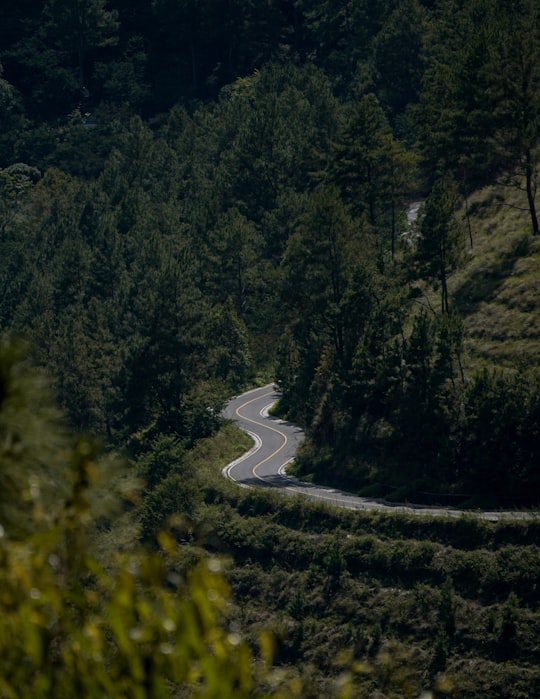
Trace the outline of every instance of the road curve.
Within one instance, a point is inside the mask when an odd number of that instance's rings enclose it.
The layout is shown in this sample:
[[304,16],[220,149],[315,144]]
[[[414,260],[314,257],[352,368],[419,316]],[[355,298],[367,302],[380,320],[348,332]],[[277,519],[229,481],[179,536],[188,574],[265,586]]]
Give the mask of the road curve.
[[254,441],[253,447],[242,456],[231,463],[223,469],[224,475],[244,486],[253,486],[290,487],[294,480],[284,475],[286,465],[293,460],[298,444],[304,437],[302,430],[297,426],[270,416],[267,412],[280,396],[273,385],[269,385],[249,391],[231,400],[227,405],[223,414],[226,418],[235,420],[245,432],[251,436]]
[[[281,396],[272,383],[262,387],[253,389],[230,400],[223,411],[223,416],[238,423],[241,429],[252,437],[254,444],[251,449],[223,469],[223,475],[245,487],[257,486],[278,488],[288,494],[306,496],[311,499],[342,508],[357,510],[372,510],[415,515],[457,517],[464,516],[465,512],[458,509],[405,504],[394,504],[300,481],[285,474],[286,467],[294,458],[297,447],[304,437],[302,430],[297,426],[269,415],[269,409]],[[538,517],[540,513],[499,511],[480,511],[472,513],[480,518],[495,521],[503,519],[529,519]]]

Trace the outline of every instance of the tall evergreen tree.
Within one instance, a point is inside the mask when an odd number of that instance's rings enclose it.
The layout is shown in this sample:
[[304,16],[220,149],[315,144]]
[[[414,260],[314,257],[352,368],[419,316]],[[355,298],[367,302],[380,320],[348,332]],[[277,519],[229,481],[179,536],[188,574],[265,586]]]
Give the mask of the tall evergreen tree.
[[357,72],[362,72],[364,63],[371,63],[371,51],[374,38],[378,32],[388,12],[390,3],[385,1],[374,3],[369,0],[361,0],[336,3],[329,0],[305,0],[303,4],[307,39],[318,62],[331,76],[343,93],[353,81]]
[[415,109],[417,129],[427,177],[429,184],[444,173],[451,172],[466,192],[490,180],[502,168],[495,143],[495,121],[494,106],[490,98],[489,58],[493,43],[497,38],[493,29],[493,18],[496,13],[493,0],[474,0],[464,3],[459,0],[442,0],[436,8],[426,34],[423,58],[426,68],[423,77],[419,107]]
[[343,199],[357,217],[363,217],[381,239],[380,250],[390,249],[393,257],[395,251],[398,220],[403,213],[403,201],[407,192],[414,187],[414,159],[400,142],[393,137],[391,127],[375,94],[369,93],[360,98],[347,116],[340,136],[334,143],[334,152],[329,171],[330,179],[339,186]]
[[[508,169],[507,174],[517,175],[516,185],[525,188],[533,235],[538,235],[540,231],[535,199],[538,164],[538,149],[540,142],[540,6],[537,0],[521,0],[510,7],[504,2],[498,3],[495,21],[496,39],[490,47],[490,72],[492,96],[497,116],[497,142]],[[524,187],[521,178],[525,180]]]
[[416,252],[416,261],[420,275],[440,286],[441,296],[441,313],[449,313],[450,307],[448,288],[448,279],[459,263],[463,248],[463,236],[461,228],[455,217],[456,201],[455,191],[452,183],[446,179],[441,178],[435,182],[431,192],[426,201],[421,219],[421,231]]
[[116,11],[107,9],[106,4],[107,0],[71,0],[67,3],[56,0],[47,0],[44,7],[44,29],[46,37],[60,50],[76,61],[81,102],[83,103],[89,97],[88,86],[89,71],[87,63],[90,51],[112,45],[117,42],[118,16]]
[[219,302],[228,297],[232,299],[237,313],[242,317],[254,310],[254,296],[258,287],[262,286],[263,266],[261,255],[265,244],[255,225],[235,208],[227,210],[219,219],[215,229],[208,232],[205,250],[205,260],[202,271],[205,278],[205,289]]
[[429,16],[427,10],[419,0],[406,0],[396,4],[374,39],[374,63],[376,91],[381,102],[394,117],[403,113],[408,106],[416,103],[420,91],[424,66],[422,58],[422,52]]

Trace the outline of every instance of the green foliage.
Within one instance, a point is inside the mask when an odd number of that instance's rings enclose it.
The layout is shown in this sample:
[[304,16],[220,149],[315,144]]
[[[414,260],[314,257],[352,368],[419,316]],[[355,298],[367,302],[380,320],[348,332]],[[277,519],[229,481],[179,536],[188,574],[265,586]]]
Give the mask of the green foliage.
[[284,294],[293,300],[303,344],[312,337],[321,344],[331,343],[336,354],[340,357],[351,350],[345,346],[344,327],[346,323],[344,316],[347,286],[361,242],[361,236],[354,226],[334,189],[316,191],[309,209],[300,221],[297,229],[290,239],[282,263],[285,269]]
[[292,64],[270,64],[248,78],[243,78],[224,91],[216,117],[226,119],[227,135],[231,142],[222,161],[219,174],[220,183],[229,178],[228,189],[248,218],[260,224],[268,255],[274,262],[279,261],[287,242],[294,221],[283,220],[291,209],[298,214],[298,194],[311,191],[314,173],[319,170],[326,157],[331,139],[337,128],[338,105],[332,94],[330,84],[322,72],[309,66],[297,67]]
[[424,4],[416,0],[408,0],[398,3],[391,11],[374,39],[374,59],[377,89],[381,101],[393,115],[399,115],[410,105],[416,102],[420,91],[423,72],[425,68],[421,54],[423,41],[426,33],[429,15]]
[[[146,493],[138,513],[141,524],[141,534],[144,541],[156,540],[157,536],[175,519],[192,518],[196,509],[202,502],[202,485],[200,477],[190,463],[190,448],[192,447],[187,440],[181,440],[178,434],[159,434],[147,445],[149,435],[144,436],[145,450],[136,457],[135,466],[137,473],[143,481]],[[189,529],[189,523],[184,528]]]
[[517,634],[519,623],[519,601],[516,594],[512,591],[509,595],[503,609],[502,617],[500,625],[498,641],[501,649],[504,655],[512,655],[516,652]]
[[[1,657],[0,694],[4,697],[27,695],[36,697],[69,696],[99,697],[105,692],[110,697],[172,697],[182,687],[191,697],[281,696],[281,686],[287,697],[296,694],[296,687],[284,680],[275,684],[267,670],[272,654],[272,641],[266,633],[260,636],[261,659],[255,680],[252,652],[239,633],[228,626],[229,593],[218,558],[205,557],[184,576],[175,572],[174,561],[178,554],[176,542],[167,534],[159,534],[160,554],[134,550],[117,558],[105,571],[92,553],[90,534],[95,513],[91,510],[91,483],[98,466],[93,446],[84,438],[72,446],[57,425],[58,419],[44,390],[41,378],[30,371],[19,346],[3,340],[0,357],[0,426],[3,448],[0,458],[1,491],[0,510],[0,646]],[[174,506],[187,510],[185,499]],[[274,686],[268,692],[263,689],[265,681]],[[53,485],[55,498],[50,497],[49,485]],[[57,465],[65,465],[65,474]]]
[[28,189],[40,178],[41,174],[37,168],[29,166],[23,163],[16,163],[0,171],[0,190],[2,193],[0,201],[0,242],[3,242],[8,234],[10,226],[14,223],[19,209],[21,208],[22,202]]
[[108,104],[118,105],[117,110],[127,109],[131,112],[139,113],[141,109],[150,98],[151,92],[147,74],[148,55],[145,49],[143,36],[135,35],[128,38],[126,46],[122,55],[117,61],[110,63],[101,62],[96,63],[94,76],[96,83],[102,85],[104,101]]
[[16,134],[24,127],[25,123],[21,101],[21,97],[13,85],[8,82],[3,76],[3,67],[0,62],[0,163],[3,167],[14,160],[14,142],[16,138]]
[[[88,555],[77,555],[76,544],[70,537],[81,523],[74,519],[61,535],[55,529],[39,539],[17,546],[4,539],[0,545],[0,574],[2,581],[2,620],[0,624],[0,643],[2,650],[1,690],[3,696],[14,697],[23,692],[36,697],[48,697],[52,695],[96,697],[106,692],[110,697],[171,697],[176,687],[184,686],[192,697],[262,696],[252,673],[250,649],[238,634],[228,630],[225,623],[228,590],[220,574],[220,563],[214,559],[203,560],[184,580],[168,571],[163,556],[134,552],[105,574]],[[173,540],[162,538],[162,544],[169,553],[174,551]]]
[[455,217],[457,199],[451,182],[441,179],[436,181],[426,201],[421,220],[421,230],[416,253],[416,260],[419,267],[419,276],[424,279],[432,280],[441,290],[441,313],[449,313],[450,305],[448,290],[448,278],[458,265],[462,256],[464,244],[463,232]]
[[[255,634],[263,619],[269,620],[277,637],[278,651],[284,662],[313,663],[312,673],[333,674],[335,653],[355,660],[354,686],[359,696],[372,696],[376,691],[389,692],[394,681],[398,697],[409,689],[418,696],[423,685],[449,695],[465,683],[471,692],[481,692],[484,680],[471,679],[467,668],[472,662],[484,679],[493,662],[500,665],[499,687],[514,687],[516,668],[521,668],[520,691],[528,692],[529,675],[535,664],[534,622],[537,595],[531,575],[538,571],[538,546],[500,546],[500,541],[517,535],[513,523],[478,522],[472,518],[441,518],[344,512],[300,500],[276,499],[272,494],[236,493],[230,507],[214,506],[206,513],[220,544],[235,560],[230,572],[239,618]],[[521,645],[507,655],[498,640],[508,594],[513,590],[528,591],[528,603],[521,602],[515,622]],[[523,534],[529,529],[525,521],[518,526]],[[408,652],[391,638],[407,644]],[[500,575],[503,569],[513,572],[508,576]],[[405,681],[399,668],[408,675]]]
[[65,479],[68,466],[68,457],[64,451],[68,444],[64,426],[59,413],[51,404],[50,387],[45,377],[31,368],[26,358],[26,346],[20,341],[13,341],[3,335],[0,340],[0,531],[7,536],[20,536],[53,521],[66,494],[66,484]]
[[159,533],[169,525],[175,523],[175,515],[178,521],[177,526],[181,529],[186,529],[189,539],[189,523],[183,522],[181,519],[191,517],[196,506],[202,502],[200,488],[195,479],[184,473],[173,473],[163,479],[151,492],[146,494],[140,511],[141,531],[142,539],[148,541],[154,539]]
[[374,6],[363,0],[353,3],[337,5],[327,0],[322,2],[309,0],[305,4],[305,22],[313,47],[314,53],[318,60],[333,77],[338,87],[345,92],[358,73],[369,73],[370,68],[368,59],[374,38],[385,16],[389,11],[390,3],[381,2]]
[[[53,525],[42,519],[39,531],[16,538],[5,528],[0,539],[2,693],[15,697],[22,689],[33,696],[67,695],[154,696],[266,696],[306,696],[304,681],[269,667],[274,643],[261,629],[260,604],[264,608],[265,627],[276,629],[275,656],[282,662],[313,662],[337,684],[326,680],[325,696],[373,695],[376,690],[391,696],[417,695],[426,680],[413,657],[389,638],[394,633],[405,633],[421,657],[431,657],[430,645],[439,624],[444,623],[447,636],[460,593],[460,606],[476,596],[488,594],[488,603],[505,601],[510,591],[516,589],[527,606],[535,604],[534,582],[538,568],[537,547],[498,550],[494,540],[504,541],[499,525],[485,523],[474,531],[483,538],[483,547],[466,555],[448,545],[462,536],[463,524],[403,518],[385,518],[365,513],[351,519],[351,515],[254,491],[229,491],[234,507],[216,504],[203,508],[201,488],[193,489],[191,477],[174,464],[179,444],[163,435],[140,460],[152,473],[151,458],[169,463],[172,474],[165,477],[143,501],[143,512],[154,514],[153,529],[161,550],[156,554],[131,549],[101,567],[92,552],[94,510],[89,485],[99,464],[87,439],[62,448],[61,456],[72,464],[72,494],[60,499]],[[231,598],[218,560],[186,547],[190,524],[177,519],[172,531],[183,540],[181,546],[169,535],[157,534],[157,524],[165,513],[190,514],[195,503],[205,518],[204,536],[227,551],[240,566],[229,569],[235,597]],[[529,617],[511,612],[515,604],[511,596],[493,629],[502,639],[507,617],[520,637],[527,638]],[[425,588],[409,598],[408,587],[420,581],[442,584],[439,616],[425,612],[433,605]],[[13,409],[22,415],[37,383],[30,376],[29,391],[19,390]],[[446,666],[456,671],[456,660],[463,651],[457,639],[444,650]],[[410,598],[420,605],[425,596],[423,623],[428,637],[415,635],[419,616],[416,606],[409,611]],[[412,526],[420,527],[431,538],[442,537],[444,544],[409,539]],[[358,655],[336,658],[340,648],[348,648],[354,628]],[[513,644],[514,662],[525,663],[530,642],[521,651]],[[32,451],[18,449],[14,457],[23,468]],[[10,372],[1,385],[20,386],[16,372]],[[26,425],[19,441],[31,444],[31,424]],[[508,658],[502,642],[497,641],[497,658]],[[466,542],[472,547],[472,520],[468,520]],[[433,663],[433,671],[443,669],[440,651]],[[268,622],[268,614],[280,611],[282,621]],[[1,417],[11,404],[5,398],[0,405]],[[12,361],[22,376],[28,367]],[[297,576],[296,586],[285,584],[289,576]],[[54,423],[39,423],[49,432],[54,430]],[[43,492],[34,494],[39,504],[45,503]],[[403,538],[394,540],[385,534],[391,530]],[[7,510],[2,501],[0,515],[4,523]],[[278,522],[296,520],[295,529]],[[200,558],[195,568],[188,561]],[[244,607],[246,593],[252,601]],[[2,472],[10,465],[3,459]],[[505,578],[502,569],[513,573]]]
[[493,30],[492,21],[498,15],[491,0],[476,0],[465,5],[459,1],[449,0],[438,5],[434,21],[429,23],[425,48],[425,71],[417,119],[423,152],[433,177],[452,171],[467,189],[490,178],[500,165],[495,157],[494,142],[494,116],[490,99],[489,77],[486,65],[489,61],[490,48],[500,39]]
[[329,176],[339,187],[343,200],[359,218],[364,218],[381,239],[378,246],[381,258],[390,250],[393,258],[396,251],[396,239],[403,210],[404,199],[414,189],[415,177],[415,159],[398,140],[394,138],[390,124],[376,95],[369,93],[362,96],[345,114],[342,129],[333,145],[332,159],[329,166]]
[[170,474],[171,474],[180,463],[184,455],[184,449],[182,443],[176,435],[167,435],[159,434],[151,443],[148,450],[137,458],[136,468],[137,472],[144,481],[147,488],[151,490]]
[[[463,474],[469,486],[475,489],[474,480],[479,478],[487,484],[487,492],[498,494],[509,501],[516,499],[527,502],[537,482],[537,471],[535,465],[537,458],[538,377],[535,371],[523,371],[510,374],[491,373],[486,370],[477,375],[468,387],[465,398],[465,414],[468,430],[465,434],[463,458]],[[470,472],[468,466],[475,463],[474,469]]]
[[[540,73],[538,69],[540,25],[540,9],[536,0],[525,0],[516,4],[511,14],[503,3],[497,3],[497,13],[495,17],[495,30],[500,38],[491,47],[490,71],[493,79],[492,93],[495,97],[495,112],[497,120],[496,140],[504,160],[508,175],[517,174],[518,181],[513,184],[526,192],[532,233],[538,236],[539,228],[535,201],[536,189],[537,150],[540,137],[539,131],[540,103],[539,97]],[[518,180],[524,176],[525,186]]]
[[456,622],[455,618],[456,612],[456,607],[455,594],[452,579],[448,576],[441,588],[441,594],[439,612],[439,618],[443,632],[446,636],[450,637],[454,636],[456,629]]
[[449,654],[449,639],[441,628],[435,640],[434,650],[431,668],[435,673],[439,673],[445,670]]

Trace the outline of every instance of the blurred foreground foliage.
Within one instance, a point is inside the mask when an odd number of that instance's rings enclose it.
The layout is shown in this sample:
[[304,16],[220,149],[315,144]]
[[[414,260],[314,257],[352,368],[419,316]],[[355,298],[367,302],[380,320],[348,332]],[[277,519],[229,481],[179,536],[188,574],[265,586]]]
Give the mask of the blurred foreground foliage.
[[167,572],[166,550],[172,543],[163,539],[165,548],[162,554],[133,553],[119,561],[114,571],[106,573],[79,547],[77,522],[74,518],[67,527],[56,527],[23,543],[14,543],[4,538],[0,547],[1,614],[0,629],[0,650],[3,658],[0,679],[0,696],[5,697],[164,697],[179,696],[179,688],[184,687],[182,696],[219,697],[263,696],[263,692],[255,691],[251,651],[239,635],[228,630],[225,623],[228,589],[221,575],[219,562],[213,559],[200,563],[184,578]]
[[[297,687],[280,676],[275,679],[268,670],[273,652],[270,636],[261,635],[259,660],[255,666],[251,648],[227,622],[229,591],[218,559],[205,557],[184,573],[175,573],[171,561],[177,545],[166,533],[159,536],[160,551],[151,553],[143,549],[120,555],[105,571],[91,551],[89,534],[95,522],[91,493],[100,466],[94,445],[87,438],[78,438],[74,444],[48,400],[44,379],[28,369],[22,346],[4,339],[0,347],[0,475],[2,484],[0,507],[0,690],[1,698],[32,697],[145,697],[198,696],[202,697],[295,696]],[[49,488],[51,480],[57,483],[57,488]]]

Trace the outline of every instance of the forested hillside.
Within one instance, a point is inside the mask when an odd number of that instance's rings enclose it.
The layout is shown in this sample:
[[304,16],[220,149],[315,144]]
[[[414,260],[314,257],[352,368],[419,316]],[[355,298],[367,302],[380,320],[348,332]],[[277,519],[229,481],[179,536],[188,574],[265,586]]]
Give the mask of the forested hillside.
[[[538,494],[538,377],[519,368],[519,355],[503,357],[504,371],[467,360],[468,318],[483,289],[452,291],[453,277],[464,267],[483,209],[470,198],[479,188],[499,183],[499,200],[527,213],[511,223],[524,241],[494,264],[510,272],[517,258],[528,258],[537,228],[535,201],[539,103],[538,6],[530,0],[513,5],[494,1],[421,3],[417,1],[368,3],[119,3],[87,0],[70,4],[25,2],[1,10],[2,111],[1,168],[2,294],[0,312],[2,327],[29,338],[35,361],[55,377],[58,396],[73,426],[123,441],[142,428],[179,434],[186,447],[217,428],[212,408],[260,372],[278,380],[284,392],[283,410],[307,428],[309,438],[300,463],[300,471],[360,488],[375,482],[405,488],[410,495],[433,490],[506,498],[505,504],[532,502]],[[413,228],[406,221],[407,206],[418,199],[426,201]],[[533,291],[523,301],[530,318],[538,316],[538,300]],[[420,299],[429,285],[440,290],[427,309]]]
[[[129,480],[118,463],[144,483],[120,501],[137,538],[153,544],[171,514],[186,521],[173,534],[192,543],[214,529],[217,549],[259,566],[256,550],[244,552],[242,525],[222,512],[251,501],[213,483],[207,469],[239,447],[238,437],[218,416],[227,397],[261,380],[275,380],[283,393],[278,410],[304,427],[307,437],[295,465],[296,474],[380,497],[458,504],[465,507],[534,507],[540,503],[540,239],[535,194],[540,151],[540,0],[21,0],[0,5],[0,394],[7,448],[0,454],[6,492],[20,494],[20,512],[32,512],[34,477],[43,479],[43,492],[64,493],[72,512],[86,511],[84,466],[75,498],[61,473],[72,464],[87,464],[85,448],[66,446],[66,434],[93,434],[112,455],[104,468],[111,480]],[[517,631],[518,602],[499,590],[484,598],[490,662],[510,657],[525,668],[535,650],[532,631]],[[52,423],[28,418],[32,396],[5,402],[13,376],[46,377],[64,419],[58,436]],[[453,652],[475,653],[481,643],[431,620],[420,647],[423,668],[428,634],[438,634],[440,657],[412,686],[431,686]],[[300,574],[322,585],[322,596],[356,572],[349,550],[333,561],[312,553],[322,568]],[[381,647],[381,633],[400,634],[400,622],[380,612],[367,635],[355,637],[358,655]],[[278,647],[281,664],[316,662],[306,631]],[[17,514],[17,498],[0,500],[0,532],[21,539],[32,529]],[[449,596],[453,564],[429,567],[429,582]],[[94,515],[103,540],[121,536],[109,516]],[[474,581],[456,582],[463,598],[483,594],[480,574]],[[401,585],[389,571],[392,565],[372,562],[370,575]],[[297,600],[296,621],[315,601]],[[524,605],[536,602],[527,582],[523,584]],[[211,534],[189,559],[213,547]],[[42,455],[38,433],[51,430]],[[241,573],[231,575],[243,600]],[[251,610],[239,623],[258,625]]]

